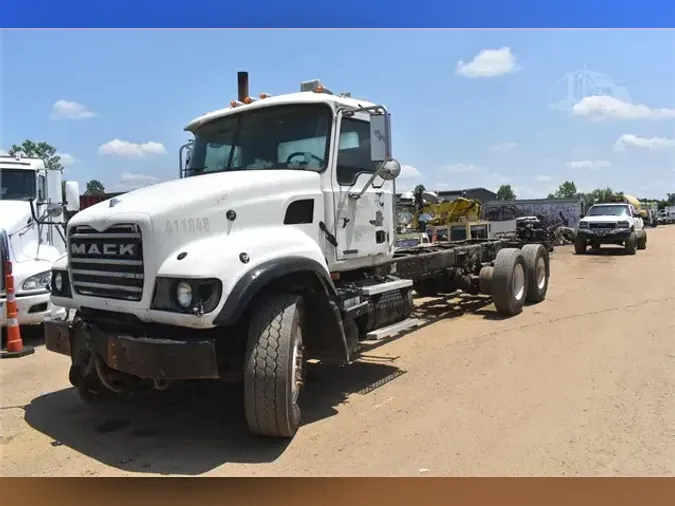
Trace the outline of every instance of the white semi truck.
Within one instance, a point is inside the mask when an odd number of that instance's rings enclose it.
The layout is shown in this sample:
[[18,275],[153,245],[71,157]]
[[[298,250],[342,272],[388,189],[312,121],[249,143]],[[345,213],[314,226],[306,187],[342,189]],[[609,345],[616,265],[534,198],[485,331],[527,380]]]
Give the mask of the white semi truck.
[[363,341],[393,335],[420,324],[412,315],[414,287],[445,294],[461,290],[492,295],[498,313],[509,317],[520,313],[526,301],[537,303],[546,298],[550,274],[548,250],[542,245],[503,240],[477,240],[396,248],[395,181],[402,167],[391,157],[390,116],[383,105],[332,93],[316,81],[302,83],[300,92],[252,100],[248,93],[248,73],[238,73],[239,95],[230,107],[201,115],[185,127],[195,138],[180,150],[181,178],[115,197],[77,213],[67,225],[68,253],[54,263],[52,275],[52,301],[77,312],[71,322],[54,319],[45,324],[47,349],[72,357],[69,378],[86,402],[109,392],[125,393],[147,388],[165,389],[172,380],[208,378],[243,382],[245,412],[250,430],[257,435],[292,438],[301,423],[299,398],[305,379],[306,359],[350,364]]
[[[0,328],[7,325],[6,311],[5,276],[4,269],[6,260],[11,262],[14,279],[18,313],[18,322],[20,326],[41,324],[45,318],[53,313],[55,318],[64,313],[63,308],[54,308],[50,301],[49,286],[52,263],[65,253],[65,225],[60,170],[47,170],[43,159],[18,156],[0,156]],[[67,183],[68,192],[75,192],[74,199],[79,198],[76,183]]]

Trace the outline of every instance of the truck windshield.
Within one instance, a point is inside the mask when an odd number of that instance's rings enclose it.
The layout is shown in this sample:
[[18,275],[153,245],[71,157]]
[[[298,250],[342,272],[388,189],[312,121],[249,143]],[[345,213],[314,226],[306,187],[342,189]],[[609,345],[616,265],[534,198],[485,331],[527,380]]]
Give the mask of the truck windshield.
[[629,216],[629,210],[628,206],[622,205],[608,205],[606,206],[594,206],[589,209],[587,216]]
[[331,109],[323,104],[297,104],[269,107],[240,113],[212,121],[199,128],[196,132],[192,151],[186,173],[187,177],[206,173],[247,170],[290,169],[321,171],[326,168],[332,117]]
[[0,169],[0,200],[10,200],[27,201],[36,198],[36,176],[34,171],[17,169]]

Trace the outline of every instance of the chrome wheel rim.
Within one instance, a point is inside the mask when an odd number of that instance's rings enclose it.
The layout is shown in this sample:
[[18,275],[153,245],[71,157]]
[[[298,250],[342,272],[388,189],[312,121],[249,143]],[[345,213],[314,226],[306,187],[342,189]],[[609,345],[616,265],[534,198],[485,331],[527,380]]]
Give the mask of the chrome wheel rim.
[[513,273],[512,290],[513,295],[516,300],[519,301],[521,300],[524,294],[525,288],[525,273],[522,264],[517,264],[514,269]]
[[292,383],[291,389],[292,393],[293,402],[297,403],[303,383],[303,364],[304,356],[303,354],[302,333],[299,327],[297,330],[297,335],[294,341],[293,352],[292,369],[291,373]]
[[536,267],[536,277],[537,285],[539,289],[543,289],[545,285],[546,281],[546,264],[544,258],[540,257],[537,262]]

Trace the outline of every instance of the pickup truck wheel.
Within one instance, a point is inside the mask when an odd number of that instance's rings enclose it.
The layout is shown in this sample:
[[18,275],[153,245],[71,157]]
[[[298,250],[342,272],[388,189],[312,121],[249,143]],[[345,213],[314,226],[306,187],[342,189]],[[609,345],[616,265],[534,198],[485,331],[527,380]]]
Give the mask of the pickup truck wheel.
[[637,239],[636,235],[633,231],[625,242],[624,245],[624,252],[630,255],[635,255],[637,250]]
[[574,245],[574,249],[576,254],[585,254],[587,247],[587,241],[583,239],[579,238],[575,238]]
[[303,353],[304,349],[302,332],[304,315],[304,304],[301,296],[293,294],[280,294],[261,300],[254,309],[249,329],[244,379],[244,400],[246,417],[249,429],[252,433],[263,436],[290,438],[294,436],[300,426],[301,412],[298,401],[304,380],[305,366]]
[[525,259],[520,249],[514,248],[506,248],[499,251],[495,261],[492,279],[492,293],[493,299],[497,312],[503,316],[515,316],[521,312],[526,299],[527,289],[527,280]]
[[647,236],[646,231],[643,231],[643,233],[637,241],[637,249],[642,250],[646,250],[647,248]]
[[548,287],[550,274],[550,258],[548,252],[544,246],[540,244],[527,244],[521,249],[525,262],[525,269],[527,280],[526,302],[539,303],[545,299]]

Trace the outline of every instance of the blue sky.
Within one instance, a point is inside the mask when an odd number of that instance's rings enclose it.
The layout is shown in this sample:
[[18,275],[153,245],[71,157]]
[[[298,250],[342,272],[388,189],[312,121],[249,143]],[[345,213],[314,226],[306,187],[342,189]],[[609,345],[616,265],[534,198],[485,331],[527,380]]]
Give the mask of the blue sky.
[[[125,190],[154,181],[175,178],[178,172],[178,148],[189,138],[182,128],[195,116],[227,105],[236,95],[236,71],[249,70],[252,94],[296,92],[301,81],[318,78],[335,91],[351,91],[353,96],[385,104],[392,113],[395,156],[406,168],[400,185],[411,187],[420,182],[430,189],[484,186],[495,190],[502,183],[511,183],[520,198],[543,197],[564,180],[573,180],[582,191],[607,186],[634,194],[661,197],[675,189],[675,31],[345,30],[137,30],[2,31],[0,45],[2,60],[0,149],[28,138],[51,143],[69,162],[66,177],[84,184],[90,179],[100,179],[108,190]],[[560,111],[550,108],[568,96],[566,74],[584,69],[595,72],[595,92],[590,87]]]

